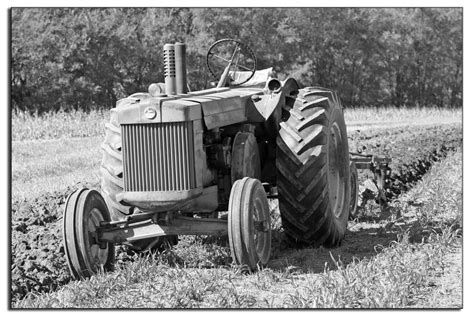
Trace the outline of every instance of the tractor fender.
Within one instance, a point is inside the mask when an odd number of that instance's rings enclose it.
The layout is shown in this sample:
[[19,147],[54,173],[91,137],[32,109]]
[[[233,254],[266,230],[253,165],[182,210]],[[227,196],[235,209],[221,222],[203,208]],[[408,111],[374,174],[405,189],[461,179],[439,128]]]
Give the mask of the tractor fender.
[[265,94],[259,95],[252,100],[256,109],[262,116],[265,120],[264,125],[268,134],[275,137],[278,135],[279,125],[281,121],[281,110],[286,101],[286,97],[298,94],[299,85],[296,80],[291,77],[282,82],[281,87],[278,91],[271,92],[266,87]]

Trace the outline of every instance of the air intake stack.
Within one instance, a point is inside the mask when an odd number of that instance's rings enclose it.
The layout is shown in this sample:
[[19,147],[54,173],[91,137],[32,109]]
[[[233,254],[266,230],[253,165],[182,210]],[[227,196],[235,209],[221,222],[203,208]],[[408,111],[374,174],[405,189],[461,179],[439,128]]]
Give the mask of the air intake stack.
[[186,94],[187,92],[186,64],[186,47],[184,43],[178,43],[174,44],[164,44],[164,59],[165,81],[165,92],[167,95]]

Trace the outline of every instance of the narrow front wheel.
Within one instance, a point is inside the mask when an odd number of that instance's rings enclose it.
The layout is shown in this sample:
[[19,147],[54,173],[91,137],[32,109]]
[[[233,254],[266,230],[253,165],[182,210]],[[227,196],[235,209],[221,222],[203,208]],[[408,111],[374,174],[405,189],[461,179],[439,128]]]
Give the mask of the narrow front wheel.
[[256,270],[258,265],[266,265],[269,261],[271,246],[271,226],[269,206],[264,188],[260,181],[256,179],[246,177],[234,182],[231,192],[229,202],[228,230],[229,234],[229,241],[232,257],[235,263],[241,265],[246,265],[252,271]]
[[98,230],[101,222],[110,222],[110,214],[108,210],[107,205],[100,193],[94,190],[85,189],[81,189],[72,193],[68,198],[66,202],[63,218],[63,238],[65,249],[66,257],[72,276],[76,279],[87,278],[100,271],[109,271],[113,270],[115,252],[114,245],[108,242],[101,242],[99,239]]

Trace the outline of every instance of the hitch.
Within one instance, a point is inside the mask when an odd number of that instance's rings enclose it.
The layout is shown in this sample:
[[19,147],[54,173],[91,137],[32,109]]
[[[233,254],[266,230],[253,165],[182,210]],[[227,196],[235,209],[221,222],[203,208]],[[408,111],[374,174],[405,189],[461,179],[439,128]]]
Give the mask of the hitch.
[[[372,191],[376,196],[377,202],[381,205],[387,205],[387,197],[386,192],[391,186],[390,175],[391,177],[391,169],[388,164],[393,160],[388,157],[361,154],[350,152],[350,159],[353,164],[354,163],[357,169],[363,169],[372,171],[374,178],[372,179],[368,179],[363,183],[367,190]],[[363,199],[363,203],[366,201]]]

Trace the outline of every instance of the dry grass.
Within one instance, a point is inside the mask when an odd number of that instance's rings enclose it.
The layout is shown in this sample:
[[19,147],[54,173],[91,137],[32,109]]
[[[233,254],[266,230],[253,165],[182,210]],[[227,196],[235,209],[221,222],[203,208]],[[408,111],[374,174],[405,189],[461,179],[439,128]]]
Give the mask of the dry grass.
[[104,134],[104,123],[109,119],[109,113],[105,110],[94,110],[88,113],[81,110],[66,112],[62,111],[56,112],[46,112],[41,115],[18,111],[12,111],[12,141],[31,140],[40,140],[79,137],[85,137],[98,136]]
[[445,120],[450,122],[455,121],[462,122],[462,109],[427,108],[409,108],[403,107],[397,108],[393,107],[377,108],[371,108],[367,107],[365,108],[346,108],[344,111],[345,120],[350,124],[360,122],[378,123],[379,122],[392,122],[396,121],[400,122],[407,121],[430,121]]
[[[16,111],[12,112],[12,141],[31,140],[39,140],[78,137],[102,136],[104,132],[104,124],[109,118],[109,112],[106,110],[93,110],[89,113],[80,110],[69,112],[52,112],[39,115]],[[396,124],[428,124],[462,122],[462,109],[420,108],[418,109],[387,107],[385,108],[358,108],[354,109],[350,108],[345,109],[344,114],[348,126],[364,124],[374,125],[383,123]]]
[[102,137],[87,137],[83,138],[57,139],[41,141],[15,141],[12,145],[12,196],[13,200],[40,196],[44,193],[58,191],[79,182],[99,182],[100,178],[99,173],[99,169],[101,158],[101,154],[100,145],[102,141]]

